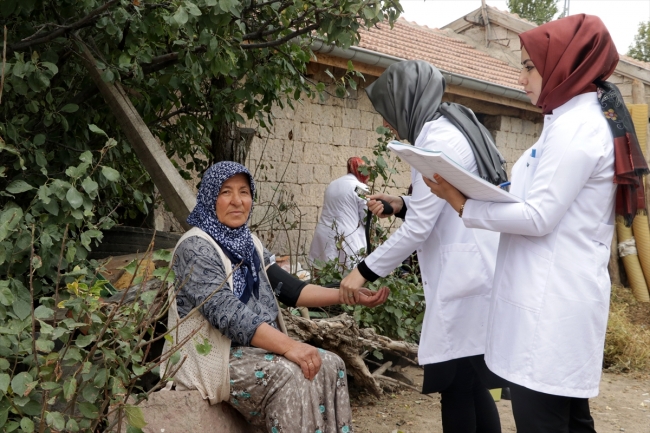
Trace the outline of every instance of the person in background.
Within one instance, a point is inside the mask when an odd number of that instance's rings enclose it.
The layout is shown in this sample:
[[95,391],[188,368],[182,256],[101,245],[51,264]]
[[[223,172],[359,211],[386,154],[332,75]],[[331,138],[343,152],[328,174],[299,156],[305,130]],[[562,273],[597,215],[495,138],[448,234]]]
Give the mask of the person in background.
[[[498,388],[501,384],[490,375],[484,363],[485,334],[499,234],[464,227],[456,212],[444,201],[432,195],[418,172],[411,170],[412,197],[396,197],[384,194],[369,196],[368,208],[376,214],[383,215],[382,199],[389,203],[397,215],[405,218],[400,228],[344,278],[340,286],[341,303],[355,304],[363,284],[389,274],[416,249],[422,278],[426,304],[418,355],[419,364],[424,365],[423,393],[440,392],[443,432],[448,433],[499,433],[501,429],[498,411],[488,388]],[[406,139],[417,148],[442,151],[469,171],[497,184],[507,180],[501,158],[488,133],[470,110],[457,104],[441,103],[446,83],[439,70],[424,61],[403,61],[390,66],[366,91],[373,106],[384,117],[384,124],[400,139]]]
[[354,190],[359,186],[365,188],[369,176],[361,173],[360,169],[364,164],[363,159],[355,155],[347,160],[347,174],[331,182],[326,189],[321,213],[310,248],[309,261],[313,264],[315,260],[328,261],[338,258],[340,264],[348,268],[358,261],[357,257],[360,251],[366,247],[366,237],[363,224],[366,213],[366,201],[360,197]]
[[468,228],[489,230],[501,233],[487,333],[486,362],[491,371],[510,381],[513,413],[518,431],[529,433],[563,432],[572,433],[595,432],[588,399],[597,396],[601,374],[611,286],[607,268],[616,212],[629,225],[639,209],[645,208],[642,175],[649,171],[636,138],[633,123],[620,93],[614,85],[603,81],[613,73],[618,62],[618,53],[609,33],[599,17],[580,14],[553,21],[520,34],[522,71],[519,80],[533,104],[541,108],[544,115],[544,126],[539,140],[521,156],[512,171],[511,193],[524,200],[519,203],[493,203],[468,199],[440,176],[425,181],[435,195],[447,201]]
[[[171,303],[168,318],[168,326],[177,342],[192,339],[179,350],[186,358],[178,371],[172,373],[177,389],[197,389],[213,404],[226,400],[249,422],[270,432],[351,432],[351,415],[344,363],[337,355],[292,339],[287,335],[276,298],[288,306],[324,307],[338,303],[338,291],[300,281],[274,263],[274,258],[251,232],[248,225],[253,206],[255,184],[249,171],[243,165],[225,160],[209,167],[202,179],[196,206],[186,221],[194,227],[179,240],[173,254],[174,286],[169,298],[177,301]],[[384,303],[389,292],[386,287],[374,292],[368,290],[363,296],[361,304],[371,307]],[[212,346],[207,354],[197,352],[196,343]],[[165,351],[171,350],[167,341]]]

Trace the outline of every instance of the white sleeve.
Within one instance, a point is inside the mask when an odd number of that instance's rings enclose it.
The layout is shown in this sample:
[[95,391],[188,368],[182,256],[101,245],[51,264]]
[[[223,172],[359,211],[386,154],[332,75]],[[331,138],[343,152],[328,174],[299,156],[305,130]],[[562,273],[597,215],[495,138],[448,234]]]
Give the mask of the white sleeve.
[[466,227],[484,229],[500,232],[530,236],[543,236],[553,231],[583,188],[593,172],[599,160],[604,154],[604,147],[595,145],[593,141],[602,141],[596,135],[594,125],[588,121],[578,127],[571,128],[566,125],[558,125],[548,133],[542,155],[528,191],[525,203],[497,203],[468,200],[465,205],[463,213],[463,221]]
[[[403,197],[407,206],[407,213],[404,221],[397,231],[390,236],[387,241],[380,246],[364,260],[369,269],[379,276],[387,275],[420,246],[428,238],[444,208],[449,205],[445,201],[432,194],[429,187],[425,184],[420,173],[413,172],[413,189],[411,197]],[[429,141],[424,147],[443,151],[451,158],[457,161],[462,161],[456,147],[461,144],[434,140]],[[466,142],[465,138],[459,133],[453,137]]]

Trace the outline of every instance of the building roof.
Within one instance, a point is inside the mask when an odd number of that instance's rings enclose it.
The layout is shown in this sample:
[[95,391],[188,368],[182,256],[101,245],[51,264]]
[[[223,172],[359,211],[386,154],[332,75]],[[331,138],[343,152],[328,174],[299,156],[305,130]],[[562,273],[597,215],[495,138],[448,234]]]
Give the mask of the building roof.
[[367,31],[361,31],[361,39],[359,47],[380,53],[410,60],[424,60],[445,71],[466,76],[520,90],[521,86],[517,83],[519,70],[500,60],[494,58],[477,50],[461,40],[450,37],[440,30],[418,25],[399,18],[392,29],[388,24],[382,23]]

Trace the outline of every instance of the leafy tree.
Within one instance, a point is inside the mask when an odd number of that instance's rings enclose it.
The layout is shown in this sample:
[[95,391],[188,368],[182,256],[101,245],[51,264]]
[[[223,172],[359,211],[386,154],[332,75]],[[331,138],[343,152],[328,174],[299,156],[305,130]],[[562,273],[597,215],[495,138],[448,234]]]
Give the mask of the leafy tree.
[[641,61],[650,62],[650,21],[646,22],[640,22],[637,35],[635,35],[634,43],[630,46],[627,55]]
[[[142,322],[121,311],[118,323],[97,299],[96,263],[88,260],[88,252],[116,222],[150,212],[153,185],[81,60],[81,53],[89,48],[106,82],[119,81],[144,121],[185,175],[189,169],[200,171],[211,161],[231,155],[243,158],[246,149],[238,148],[241,125],[247,118],[266,128],[272,125],[271,106],[286,106],[304,95],[311,96],[324,89],[324,83],[311,84],[303,75],[312,53],[308,49],[314,37],[345,48],[359,41],[358,29],[383,21],[394,22],[401,9],[397,0],[0,0],[0,41],[6,40],[6,59],[0,63],[0,330],[0,431],[95,431],[104,407],[124,401],[133,390],[131,384],[143,369],[139,363],[135,370],[128,360],[140,362],[142,337],[153,329],[130,326]],[[52,319],[58,308],[71,310],[69,320]],[[89,359],[99,360],[106,370],[99,379]],[[67,367],[79,372],[73,384],[61,372]],[[80,331],[87,325],[88,338]],[[84,421],[75,416],[80,408]],[[68,412],[57,409],[63,403]],[[130,311],[138,314],[139,304]]]
[[552,20],[555,15],[558,11],[557,4],[557,0],[507,0],[507,6],[510,12],[518,14],[522,18],[526,19],[539,25],[543,24]]

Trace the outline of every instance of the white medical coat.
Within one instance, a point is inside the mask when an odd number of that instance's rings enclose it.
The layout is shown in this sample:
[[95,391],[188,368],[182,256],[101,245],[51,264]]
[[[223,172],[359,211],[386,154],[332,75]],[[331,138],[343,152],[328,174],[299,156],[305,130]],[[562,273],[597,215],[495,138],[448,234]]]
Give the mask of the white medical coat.
[[[380,276],[386,276],[416,249],[423,282],[426,305],[418,356],[419,363],[423,365],[484,353],[489,303],[499,235],[493,232],[465,228],[457,213],[449,204],[432,194],[417,171],[412,170],[413,193],[408,202],[405,220],[398,230],[383,244],[364,260],[371,271]],[[414,146],[421,148],[442,151],[469,171],[477,173],[476,161],[468,142],[461,132],[445,118],[441,118],[425,124]]]
[[486,353],[487,366],[496,374],[515,383],[539,392],[570,397],[587,398],[597,396],[601,373],[610,294],[610,282],[607,267],[614,228],[613,219],[616,186],[613,182],[614,170],[613,138],[595,93],[587,93],[575,97],[545,117],[543,130],[539,140],[513,166],[511,192],[525,199],[525,203],[509,204],[467,200],[462,219],[467,227],[482,228],[501,232],[490,317]]
[[[366,237],[362,222],[366,214],[366,202],[354,191],[357,186],[366,187],[352,174],[348,174],[331,182],[326,189],[324,196],[323,208],[319,219],[310,248],[309,259],[312,263],[316,259],[327,261],[339,257],[339,263],[347,263],[348,267],[355,261],[360,250],[366,247]],[[337,249],[336,242],[337,235],[342,235],[342,249]]]

